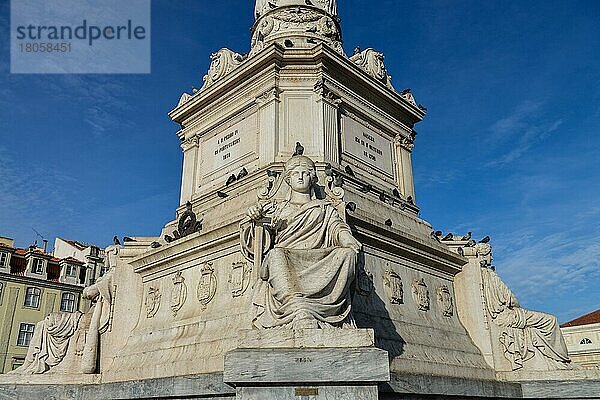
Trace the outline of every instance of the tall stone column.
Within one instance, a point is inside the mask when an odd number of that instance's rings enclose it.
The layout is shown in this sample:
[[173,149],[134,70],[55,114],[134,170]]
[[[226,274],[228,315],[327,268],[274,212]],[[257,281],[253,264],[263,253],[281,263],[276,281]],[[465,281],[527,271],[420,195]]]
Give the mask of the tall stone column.
[[191,199],[196,190],[197,184],[197,178],[199,158],[199,138],[195,136],[194,137],[183,140],[181,145],[184,155],[183,164],[181,197],[180,198],[180,205],[183,205]]
[[261,168],[275,161],[275,157],[278,151],[279,145],[279,138],[278,134],[279,128],[279,111],[280,101],[278,88],[272,88],[255,99],[258,106],[258,117],[259,131],[261,139],[259,143],[259,160]]

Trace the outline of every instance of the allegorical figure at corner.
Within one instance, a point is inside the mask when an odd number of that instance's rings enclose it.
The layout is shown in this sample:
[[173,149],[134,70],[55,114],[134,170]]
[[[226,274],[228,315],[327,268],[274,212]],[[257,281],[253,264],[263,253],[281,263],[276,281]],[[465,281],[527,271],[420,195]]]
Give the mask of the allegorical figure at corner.
[[100,335],[108,330],[113,294],[113,276],[117,259],[120,249],[120,245],[116,244],[105,249],[106,263],[109,267],[108,272],[95,284],[85,288],[83,292],[83,297],[92,301],[94,305],[85,315],[78,311],[72,313],[62,312],[52,313],[37,324],[28,349],[24,364],[10,373],[19,374],[70,373],[75,374],[80,373],[91,374],[96,372]]
[[481,268],[486,307],[493,321],[499,326],[503,328],[499,339],[504,351],[504,355],[510,362],[513,370],[524,368],[524,363],[536,356],[537,352],[544,356],[550,370],[555,369],[569,369],[573,368],[562,333],[555,316],[540,312],[522,308],[514,294],[492,268],[488,268],[491,264],[491,246],[486,243],[480,243],[475,246],[477,252],[482,258]]
[[271,217],[271,230],[274,234],[274,246],[266,255],[259,272],[259,281],[254,294],[254,327],[261,328],[287,327],[294,329],[304,329],[332,327],[354,327],[351,311],[350,288],[354,280],[358,253],[362,246],[352,235],[349,227],[340,216],[336,208],[326,200],[317,199],[314,190],[318,180],[314,162],[303,154],[303,148],[298,144],[295,155],[285,163],[284,178],[291,190],[287,200],[273,203],[266,207],[256,206],[248,210],[249,217],[257,222],[266,215]]

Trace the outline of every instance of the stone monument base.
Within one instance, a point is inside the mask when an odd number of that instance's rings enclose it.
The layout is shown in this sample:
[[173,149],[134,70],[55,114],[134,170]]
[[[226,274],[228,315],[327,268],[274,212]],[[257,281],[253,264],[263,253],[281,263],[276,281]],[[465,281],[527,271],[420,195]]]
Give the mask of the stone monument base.
[[265,348],[257,349],[244,348],[231,351],[225,355],[224,382],[236,387],[236,400],[295,400],[305,398],[378,400],[378,384],[390,380],[388,355],[386,351],[372,347],[350,348],[322,348]]
[[600,399],[600,371],[577,368],[572,370],[538,371],[525,371],[503,372],[497,374],[499,379],[507,381],[517,382],[521,385],[524,398],[572,399]]

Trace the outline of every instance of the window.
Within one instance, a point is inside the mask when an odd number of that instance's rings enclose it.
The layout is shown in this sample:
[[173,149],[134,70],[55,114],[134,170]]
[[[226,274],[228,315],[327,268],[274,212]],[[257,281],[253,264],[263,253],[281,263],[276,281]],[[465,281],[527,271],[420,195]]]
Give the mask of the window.
[[588,345],[592,344],[592,341],[588,338],[584,338],[580,341],[580,345]]
[[8,258],[8,254],[4,252],[0,252],[0,268],[5,268],[8,266],[7,263]]
[[41,259],[35,258],[33,261],[33,265],[32,272],[36,274],[43,274],[44,268],[44,261]]
[[109,268],[108,266],[102,265],[101,269],[100,270],[100,277],[104,276],[107,272],[108,272]]
[[73,312],[75,308],[75,295],[72,293],[64,293],[62,294],[61,305],[60,310],[64,312]]
[[66,275],[71,277],[75,277],[76,275],[76,266],[75,266],[71,264],[67,264],[66,267]]
[[18,346],[29,346],[29,344],[33,335],[35,329],[35,325],[26,323],[21,323],[20,325],[17,343]]
[[26,288],[25,302],[24,304],[26,307],[39,308],[40,298],[41,293],[40,289],[32,287]]
[[14,370],[22,366],[24,362],[24,358],[23,361],[13,361],[12,366],[12,370]]
[[2,298],[4,286],[4,283],[2,282],[0,282],[0,306],[2,303]]

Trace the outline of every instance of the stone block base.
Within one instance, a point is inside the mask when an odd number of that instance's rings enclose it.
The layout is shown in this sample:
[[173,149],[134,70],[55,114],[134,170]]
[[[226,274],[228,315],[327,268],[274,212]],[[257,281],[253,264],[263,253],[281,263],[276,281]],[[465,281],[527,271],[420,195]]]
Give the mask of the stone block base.
[[225,359],[224,382],[236,386],[249,386],[269,384],[302,383],[333,383],[337,382],[372,383],[387,382],[390,378],[387,351],[375,348],[357,348],[283,349],[237,349],[226,354]]
[[297,386],[273,387],[241,387],[237,389],[236,400],[306,400],[310,399],[339,400],[374,400],[378,399],[378,390],[376,385],[369,385],[367,386]]
[[386,351],[372,347],[360,347],[358,348],[301,348],[237,349],[226,354],[225,359],[224,382],[236,387],[236,400],[270,400],[333,399],[378,400],[378,383],[387,382],[390,378],[388,355]]

